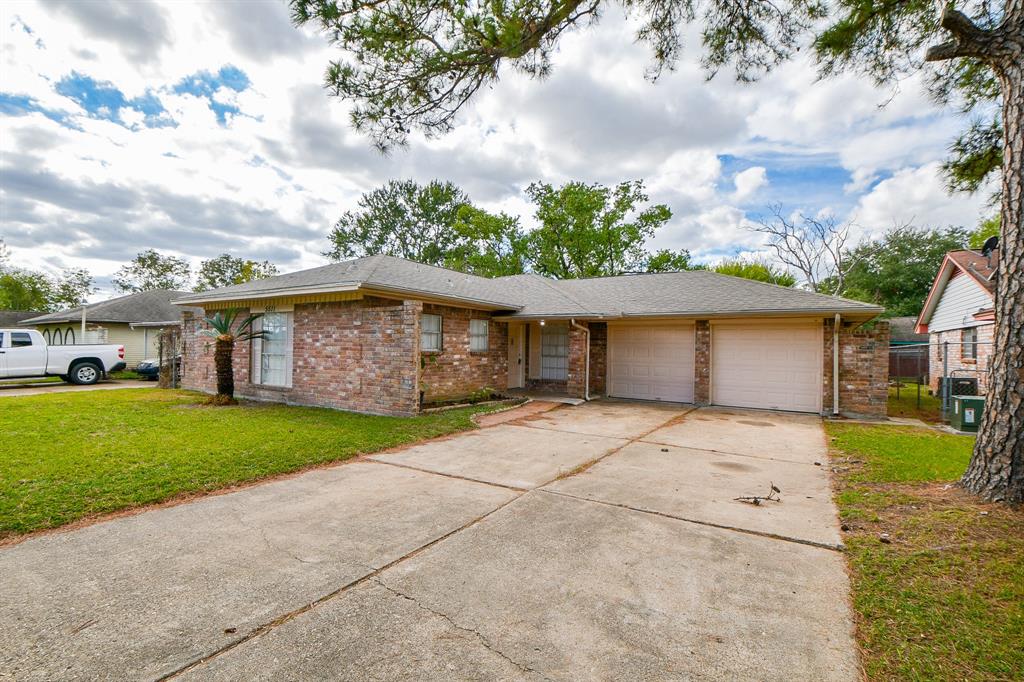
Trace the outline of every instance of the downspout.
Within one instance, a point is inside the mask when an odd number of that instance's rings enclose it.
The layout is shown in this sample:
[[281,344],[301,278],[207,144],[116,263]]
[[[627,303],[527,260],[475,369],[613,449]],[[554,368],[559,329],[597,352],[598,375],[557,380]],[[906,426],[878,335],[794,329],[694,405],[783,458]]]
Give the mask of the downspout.
[[589,327],[578,325],[573,317],[570,321],[570,325],[586,333],[585,359],[585,371],[584,394],[584,401],[590,401],[589,390],[590,349],[590,332]]
[[841,322],[841,316],[837,312],[834,319],[833,336],[833,405],[832,413],[835,416],[839,415],[839,351],[839,333]]

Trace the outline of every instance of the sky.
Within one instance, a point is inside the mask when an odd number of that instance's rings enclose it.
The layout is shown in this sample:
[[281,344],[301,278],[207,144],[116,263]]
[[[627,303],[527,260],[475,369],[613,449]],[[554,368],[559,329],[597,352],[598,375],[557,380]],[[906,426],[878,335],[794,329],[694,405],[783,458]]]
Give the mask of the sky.
[[193,265],[222,253],[275,262],[283,273],[324,264],[331,226],[362,195],[391,179],[452,180],[482,207],[521,215],[526,226],[535,224],[523,191],[532,182],[643,180],[652,201],[668,204],[674,216],[652,241],[651,248],[687,248],[700,263],[765,252],[762,236],[748,229],[776,203],[788,214],[830,215],[853,222],[856,240],[878,235],[894,224],[974,226],[987,211],[986,196],[947,195],[939,169],[949,144],[966,122],[956,113],[935,108],[913,76],[899,83],[898,91],[879,89],[854,74],[820,81],[807,57],[793,60],[755,84],[740,84],[724,73],[708,82],[699,65],[699,42],[690,39],[678,68],[653,84],[643,78],[651,52],[633,40],[634,26],[612,5],[597,25],[564,35],[548,78],[539,82],[505,69],[498,84],[479,94],[449,135],[433,140],[414,133],[407,148],[382,155],[348,125],[348,103],[328,96],[322,85],[327,62],[340,56],[321,34],[292,26],[284,0],[189,2],[56,0],[41,3],[6,0],[0,7],[0,231],[15,264],[56,274],[66,267],[88,267],[100,288],[93,301],[111,295],[110,277],[138,252],[149,248],[188,259]]

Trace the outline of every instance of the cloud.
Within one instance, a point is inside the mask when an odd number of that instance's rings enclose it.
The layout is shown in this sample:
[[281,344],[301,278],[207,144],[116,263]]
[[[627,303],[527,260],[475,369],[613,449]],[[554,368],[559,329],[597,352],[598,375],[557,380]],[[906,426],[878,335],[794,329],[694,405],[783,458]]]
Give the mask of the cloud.
[[130,60],[146,63],[158,59],[162,49],[172,44],[171,30],[164,9],[150,0],[108,0],[102,3],[77,0],[50,0],[48,7],[59,12],[60,16],[70,18],[89,34],[98,39],[111,42],[119,47]]
[[733,195],[736,201],[742,201],[748,198],[760,189],[768,184],[767,171],[764,167],[758,166],[754,166],[736,174],[734,178],[735,191]]

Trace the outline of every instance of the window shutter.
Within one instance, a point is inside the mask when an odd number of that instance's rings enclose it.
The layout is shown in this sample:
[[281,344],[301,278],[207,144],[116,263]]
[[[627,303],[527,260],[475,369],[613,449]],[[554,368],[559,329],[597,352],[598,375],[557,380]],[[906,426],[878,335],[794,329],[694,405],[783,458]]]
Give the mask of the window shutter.
[[538,323],[532,322],[529,325],[529,379],[540,379],[542,362],[541,357],[541,329]]

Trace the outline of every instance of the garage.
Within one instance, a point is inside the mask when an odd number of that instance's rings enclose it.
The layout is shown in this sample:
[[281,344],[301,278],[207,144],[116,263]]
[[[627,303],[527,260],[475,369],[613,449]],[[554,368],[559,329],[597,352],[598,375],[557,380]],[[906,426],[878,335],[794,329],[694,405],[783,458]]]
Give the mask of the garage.
[[668,324],[626,325],[610,324],[608,328],[608,395],[613,397],[681,402],[694,402],[694,324]]
[[820,320],[779,322],[713,323],[711,327],[712,362],[711,402],[718,405],[820,413],[822,393],[822,330]]

